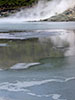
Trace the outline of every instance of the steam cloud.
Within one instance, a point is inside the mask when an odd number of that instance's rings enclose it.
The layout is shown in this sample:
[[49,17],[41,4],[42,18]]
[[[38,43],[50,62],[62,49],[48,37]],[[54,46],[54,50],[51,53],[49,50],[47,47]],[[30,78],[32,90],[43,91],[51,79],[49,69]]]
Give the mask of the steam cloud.
[[75,0],[49,0],[51,1],[44,0],[40,0],[37,5],[34,6],[30,8],[24,9],[19,12],[18,12],[15,14],[9,17],[0,19],[0,22],[16,22],[31,21],[38,21],[46,19],[51,17],[57,14],[59,14],[72,7],[75,5]]

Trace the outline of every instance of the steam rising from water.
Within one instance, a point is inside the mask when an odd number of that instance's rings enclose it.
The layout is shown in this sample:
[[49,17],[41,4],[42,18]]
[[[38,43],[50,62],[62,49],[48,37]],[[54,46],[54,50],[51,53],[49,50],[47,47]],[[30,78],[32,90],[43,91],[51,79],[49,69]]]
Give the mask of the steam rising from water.
[[44,0],[40,0],[38,3],[38,4],[31,8],[29,8],[22,10],[19,12],[7,18],[4,18],[0,19],[0,22],[16,22],[31,21],[37,21],[46,19],[51,17],[57,14],[59,14],[72,7],[75,5],[75,0],[49,0],[51,1]]

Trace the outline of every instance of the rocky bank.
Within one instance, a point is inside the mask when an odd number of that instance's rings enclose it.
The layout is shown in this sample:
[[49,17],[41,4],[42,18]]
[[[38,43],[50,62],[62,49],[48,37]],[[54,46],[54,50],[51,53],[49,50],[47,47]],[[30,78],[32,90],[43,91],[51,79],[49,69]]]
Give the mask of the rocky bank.
[[72,8],[71,8],[67,10],[61,14],[54,16],[53,16],[50,18],[43,20],[46,21],[75,21],[75,7],[74,7]]
[[[72,8],[71,8],[67,10],[61,14],[56,14],[56,16],[53,16],[47,19],[43,20],[44,21],[50,21],[48,22],[53,21],[75,21],[75,7],[74,7]],[[21,10],[21,9],[25,9],[25,7],[20,7],[22,8],[12,9],[7,10],[3,9],[5,10],[0,10],[0,17],[7,17]]]

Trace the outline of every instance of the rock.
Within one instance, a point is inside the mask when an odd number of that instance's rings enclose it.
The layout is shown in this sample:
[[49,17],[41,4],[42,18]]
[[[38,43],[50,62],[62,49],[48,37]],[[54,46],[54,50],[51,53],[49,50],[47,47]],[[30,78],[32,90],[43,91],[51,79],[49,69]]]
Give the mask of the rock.
[[0,17],[6,17],[11,15],[19,11],[18,9],[12,10],[14,9],[10,10],[4,10],[0,11]]
[[46,21],[75,21],[75,7],[70,9],[69,9],[64,12],[61,14],[54,16],[53,16],[50,18],[43,20]]

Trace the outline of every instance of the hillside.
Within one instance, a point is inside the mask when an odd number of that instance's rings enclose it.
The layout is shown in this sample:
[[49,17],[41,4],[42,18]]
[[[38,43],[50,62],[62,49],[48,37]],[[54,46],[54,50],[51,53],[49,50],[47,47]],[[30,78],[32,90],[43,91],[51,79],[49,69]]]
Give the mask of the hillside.
[[13,9],[25,6],[30,6],[34,3],[38,1],[36,0],[0,0],[0,10]]
[[[0,17],[6,17],[12,15],[12,14],[17,12],[21,10],[22,9],[28,8],[28,9],[33,6],[33,8],[35,4],[37,4],[38,0],[0,0]],[[69,9],[64,12],[60,14],[58,14],[60,12],[56,11],[57,12],[59,12],[57,13],[56,14],[56,15],[44,20],[42,19],[41,20],[41,16],[39,20],[40,21],[75,21],[75,7],[71,8],[69,7],[67,7],[71,9]],[[40,15],[39,16],[43,15],[43,18],[45,17],[47,13],[50,14],[51,13],[51,9],[52,9],[54,9],[53,5],[52,7],[53,8],[49,9],[51,3],[47,1],[51,1],[50,0],[46,0],[47,2],[48,3],[44,2],[45,3],[41,2],[42,3],[44,4],[39,4],[38,7],[36,5],[35,10],[34,12],[34,8],[32,11],[31,9],[29,14],[31,15],[32,14],[35,20],[36,19],[35,16],[36,18],[36,14],[38,18],[38,14]],[[37,13],[36,12],[37,8],[39,13]],[[53,1],[52,5],[53,3],[57,3]],[[41,9],[44,8],[46,9]],[[62,12],[62,9],[61,10]],[[55,12],[54,13],[55,15]]]
[[72,8],[71,8],[67,10],[61,14],[54,16],[51,17],[51,18],[44,20],[47,21],[75,21],[75,7],[74,7]]
[[21,10],[19,9],[23,9],[31,7],[34,5],[36,5],[34,4],[38,2],[38,0],[0,0],[0,17],[6,17],[10,15],[19,11]]

